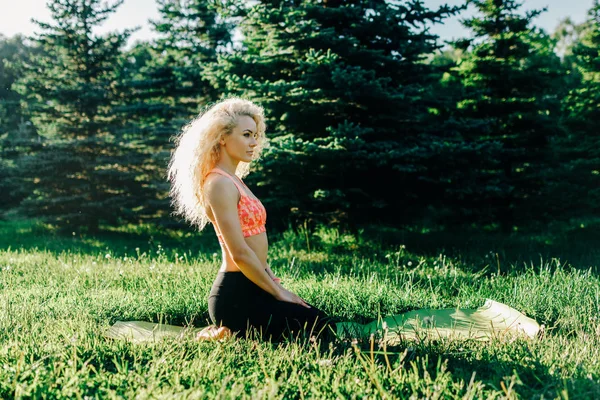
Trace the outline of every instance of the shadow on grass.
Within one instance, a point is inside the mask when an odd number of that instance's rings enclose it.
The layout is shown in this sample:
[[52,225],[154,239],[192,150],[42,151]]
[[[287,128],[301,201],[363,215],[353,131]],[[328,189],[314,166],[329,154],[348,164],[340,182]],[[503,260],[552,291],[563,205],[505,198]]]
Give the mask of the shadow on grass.
[[596,274],[600,274],[600,224],[581,228],[564,229],[560,231],[534,232],[519,231],[510,233],[492,232],[472,230],[450,231],[432,231],[412,229],[403,229],[380,227],[367,227],[364,231],[364,235],[377,241],[383,246],[390,247],[404,245],[409,253],[435,257],[441,254],[454,258],[475,271],[481,270],[487,264],[489,272],[498,272],[502,273],[514,271],[514,267],[539,266],[541,262],[548,262],[554,259],[577,268],[590,269]]
[[175,253],[196,255],[200,253],[210,253],[220,250],[211,228],[201,232],[159,229],[148,225],[132,226],[132,225],[116,228],[106,227],[97,234],[89,235],[72,233],[71,235],[59,232],[48,225],[36,221],[26,220],[20,221],[0,221],[0,249],[5,250],[9,249],[14,250],[18,249],[46,251],[56,254],[66,253],[91,255],[102,254],[109,251],[111,255],[119,257],[138,253],[160,252],[168,259],[173,258]]
[[[462,392],[466,391],[471,380],[484,384],[486,388],[507,394],[507,398],[541,399],[546,398],[567,398],[563,390],[568,391],[568,399],[595,399],[600,395],[600,383],[579,374],[564,379],[560,371],[551,372],[549,367],[533,358],[527,345],[516,342],[499,351],[496,346],[483,351],[458,344],[449,347],[440,345],[407,345],[388,348],[387,362],[383,355],[375,353],[373,358],[378,368],[379,381],[384,389],[402,398],[408,398],[413,394],[414,386],[409,382],[394,389],[385,378],[381,378],[389,360],[392,369],[403,369],[406,374],[416,373],[424,379],[425,372],[434,380],[441,374],[451,374],[451,383],[444,379],[438,381],[442,386],[435,389],[450,389],[449,385],[463,382]],[[125,345],[113,346],[95,346],[67,343],[69,354],[76,352],[76,366],[89,365],[102,372],[82,387],[84,394],[92,395],[109,382],[112,389],[125,393],[130,382],[122,377],[116,380],[109,377],[120,375],[130,370],[136,374],[136,368],[151,366],[157,362],[157,350],[155,346],[146,347]],[[220,345],[219,358],[223,377],[232,370],[238,370],[244,380],[244,373],[261,374],[264,367],[261,357],[248,357],[246,351],[235,351]],[[199,351],[212,351],[215,347],[210,343],[197,344],[190,341],[177,344],[183,350],[178,362],[193,360]],[[58,362],[66,362],[64,356],[48,356],[43,349],[33,349],[33,357],[49,367]],[[179,390],[191,389],[199,383],[190,377],[194,374],[180,373],[183,378],[178,380]],[[367,375],[372,376],[374,371],[368,367],[371,363],[368,348],[361,348],[361,354]],[[333,360],[347,356],[347,349],[336,345],[331,354]],[[302,356],[299,360],[306,373],[318,375],[319,366],[305,366],[305,360]],[[6,385],[0,391],[0,397],[12,397],[13,390]],[[168,350],[166,354],[174,352],[166,347],[158,353]],[[306,343],[307,352],[312,344]],[[433,388],[431,384],[423,384],[428,387]],[[240,371],[239,365],[245,365]],[[320,354],[330,354],[325,351]]]
[[[372,360],[385,369],[389,361],[391,368],[400,368],[418,370],[421,377],[425,371],[433,378],[446,371],[450,373],[454,382],[464,381],[465,389],[471,380],[483,383],[489,388],[499,391],[517,393],[520,397],[530,399],[555,398],[562,397],[565,389],[571,398],[600,398],[600,383],[587,376],[574,376],[559,370],[551,370],[549,366],[540,362],[539,355],[535,355],[527,344],[518,341],[496,344],[451,342],[441,343],[436,340],[422,343],[408,342],[386,348],[386,354],[375,345],[372,354],[369,342],[361,342],[355,345],[368,365]],[[348,342],[335,347],[333,356],[343,356],[351,346]]]
[[[538,266],[542,263],[548,263],[552,266],[567,265],[582,269],[591,269],[593,273],[600,274],[600,224],[585,227],[537,233],[531,232],[517,232],[507,233],[470,230],[463,230],[455,232],[397,228],[380,226],[368,226],[361,229],[362,244],[349,248],[341,244],[317,246],[312,249],[304,249],[314,270],[329,270],[332,265],[329,259],[319,260],[315,258],[318,252],[331,256],[355,255],[387,263],[385,254],[402,245],[406,246],[406,253],[416,257],[420,256],[435,257],[443,255],[460,263],[462,267],[472,272],[507,273],[526,267]],[[119,227],[106,227],[97,235],[64,234],[45,224],[29,220],[17,221],[0,221],[0,249],[46,250],[58,254],[65,252],[84,254],[100,254],[108,250],[115,256],[132,255],[145,252],[156,251],[160,244],[163,254],[169,257],[176,252],[189,254],[212,253],[220,250],[212,228],[208,227],[202,232],[197,232],[192,229],[169,229],[148,225],[131,225]],[[281,246],[293,245],[276,232],[270,232],[271,241],[283,240]]]

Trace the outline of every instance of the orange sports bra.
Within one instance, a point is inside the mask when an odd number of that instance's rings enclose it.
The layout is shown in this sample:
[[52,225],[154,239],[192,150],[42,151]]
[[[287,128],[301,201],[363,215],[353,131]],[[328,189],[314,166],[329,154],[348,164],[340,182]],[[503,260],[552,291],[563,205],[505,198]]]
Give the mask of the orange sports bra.
[[[240,199],[238,203],[238,214],[243,236],[247,237],[259,234],[266,231],[266,210],[260,200],[248,196],[239,184],[238,181],[242,183],[246,189],[250,190],[238,177],[234,178],[229,174],[217,168],[213,168],[207,175],[213,172],[230,178],[237,188],[240,194]],[[220,244],[224,244],[222,236],[217,226],[213,224]]]

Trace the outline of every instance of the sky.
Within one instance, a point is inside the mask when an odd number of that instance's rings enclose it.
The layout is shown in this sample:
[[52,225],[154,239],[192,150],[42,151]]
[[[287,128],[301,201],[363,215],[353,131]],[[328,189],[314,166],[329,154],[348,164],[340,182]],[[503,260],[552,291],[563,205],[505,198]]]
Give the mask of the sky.
[[[39,29],[30,19],[34,18],[44,22],[50,22],[50,13],[46,6],[46,0],[0,0],[0,34],[7,36],[12,36],[19,33],[29,36]],[[158,12],[155,0],[125,0],[113,15],[98,29],[98,33],[104,33],[110,31],[121,30],[137,26],[141,28],[131,36],[129,45],[138,40],[148,40],[155,37],[147,20],[158,18]],[[538,9],[546,7],[548,11],[542,14],[534,21],[536,25],[551,33],[558,24],[564,17],[569,17],[576,22],[585,21],[587,12],[592,6],[594,0],[520,0],[524,5],[522,10]],[[446,20],[443,25],[434,25],[430,30],[444,40],[469,36],[469,31],[462,27],[459,20],[471,14],[473,10],[467,10],[457,17],[453,17]],[[455,5],[463,4],[465,0],[423,0],[426,7],[434,9],[442,4]]]

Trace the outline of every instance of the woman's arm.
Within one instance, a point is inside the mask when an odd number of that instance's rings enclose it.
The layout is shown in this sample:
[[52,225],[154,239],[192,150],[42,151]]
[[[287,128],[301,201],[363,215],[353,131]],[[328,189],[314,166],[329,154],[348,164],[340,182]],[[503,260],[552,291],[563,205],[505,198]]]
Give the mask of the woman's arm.
[[276,283],[280,283],[281,279],[276,277],[275,276],[271,269],[270,270],[270,265],[267,264],[266,270],[268,274]]
[[237,205],[239,192],[235,186],[227,177],[216,176],[205,183],[206,198],[215,218],[215,222],[223,238],[227,251],[242,273],[258,286],[272,295],[276,298],[280,298],[282,294],[282,287],[273,281],[262,265],[255,252],[248,246],[243,237],[238,215]]

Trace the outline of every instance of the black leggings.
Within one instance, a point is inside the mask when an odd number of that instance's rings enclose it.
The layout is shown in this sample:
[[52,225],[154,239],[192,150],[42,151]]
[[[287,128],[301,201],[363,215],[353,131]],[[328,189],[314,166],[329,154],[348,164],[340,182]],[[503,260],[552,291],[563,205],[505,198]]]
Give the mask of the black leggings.
[[306,334],[328,340],[335,338],[336,326],[334,320],[324,312],[309,304],[311,308],[297,304],[278,300],[251,281],[241,272],[225,271],[227,272],[219,272],[210,292],[208,300],[209,315],[213,323],[218,326],[227,326],[233,333],[246,337],[255,328],[261,339],[278,342],[283,340],[287,337],[297,334]]

